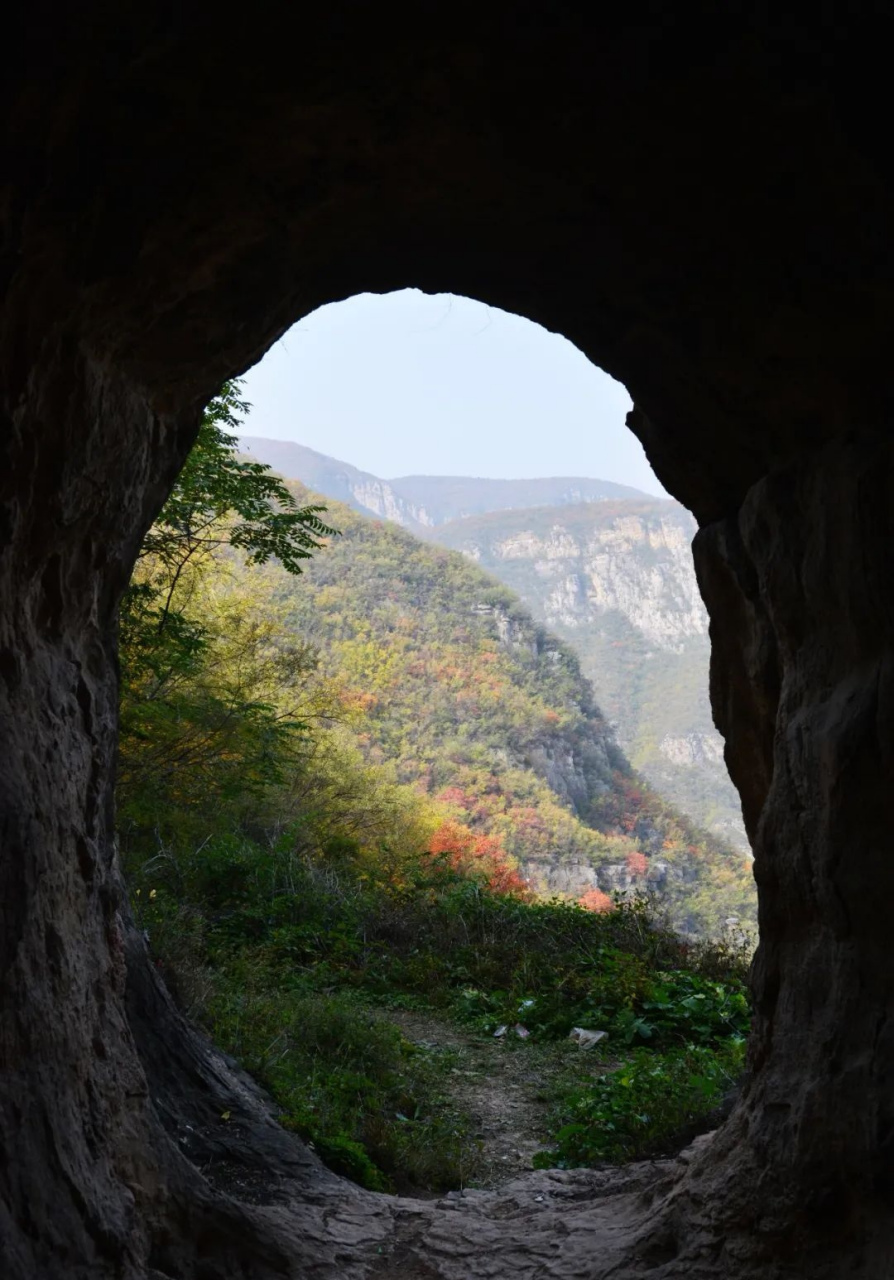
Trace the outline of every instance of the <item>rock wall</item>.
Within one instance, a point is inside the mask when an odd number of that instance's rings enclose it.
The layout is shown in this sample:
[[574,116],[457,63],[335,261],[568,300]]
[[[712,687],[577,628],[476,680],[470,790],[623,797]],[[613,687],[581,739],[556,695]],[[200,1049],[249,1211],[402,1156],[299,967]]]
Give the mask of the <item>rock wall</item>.
[[610,521],[598,510],[593,528],[577,536],[558,512],[548,530],[540,533],[524,528],[493,540],[486,550],[472,537],[467,552],[478,562],[528,561],[548,591],[543,604],[546,619],[572,629],[589,623],[606,611],[616,612],[659,648],[679,651],[691,638],[707,636],[708,622],[692,568],[691,543],[697,526],[684,509],[667,504],[671,511],[653,516],[620,512]]
[[755,847],[762,941],[753,976],[758,1019],[751,1060],[761,1066],[749,1086],[740,1126],[760,1160],[778,1176],[782,1204],[798,1201],[806,1231],[833,1207],[841,1224],[865,1224],[890,1195],[891,1094],[886,1086],[894,1044],[888,1006],[892,966],[882,927],[894,873],[889,855],[887,787],[894,744],[894,615],[890,597],[890,555],[894,540],[894,451],[890,442],[854,432],[753,487],[737,518],[702,530],[696,543],[700,582],[712,611],[712,696]]

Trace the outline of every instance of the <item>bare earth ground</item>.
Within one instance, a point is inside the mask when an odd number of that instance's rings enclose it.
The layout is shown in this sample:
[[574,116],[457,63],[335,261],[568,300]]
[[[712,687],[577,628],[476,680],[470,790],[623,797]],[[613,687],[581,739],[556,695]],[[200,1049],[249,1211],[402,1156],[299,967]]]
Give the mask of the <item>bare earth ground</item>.
[[459,1111],[471,1117],[473,1137],[481,1147],[471,1158],[469,1184],[482,1189],[496,1189],[532,1168],[532,1156],[548,1147],[549,1127],[548,1090],[558,1077],[579,1074],[581,1080],[606,1070],[609,1065],[592,1050],[581,1050],[573,1043],[533,1044],[519,1040],[511,1028],[503,1039],[469,1031],[427,1013],[391,1009],[378,1014],[398,1027],[407,1039],[425,1049],[451,1049],[457,1060],[445,1079],[445,1090]]

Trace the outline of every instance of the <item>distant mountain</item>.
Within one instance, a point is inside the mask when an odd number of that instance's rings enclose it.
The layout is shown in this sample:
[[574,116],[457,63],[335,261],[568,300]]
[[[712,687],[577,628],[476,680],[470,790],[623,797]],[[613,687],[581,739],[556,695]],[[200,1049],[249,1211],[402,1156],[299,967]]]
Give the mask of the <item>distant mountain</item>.
[[596,503],[611,500],[648,498],[640,490],[608,481],[566,477],[525,480],[508,480],[465,477],[406,476],[388,481],[296,443],[244,435],[239,441],[243,450],[287,477],[298,479],[326,497],[347,503],[356,510],[394,522],[417,533],[440,526],[446,522],[487,512],[543,505],[560,506],[573,503]]
[[559,506],[575,503],[599,503],[610,500],[645,498],[645,494],[631,487],[596,479],[566,477],[508,480],[465,477],[407,476],[387,482],[395,493],[412,508],[425,513],[427,518],[419,522],[429,527],[442,525],[446,522],[484,513],[544,505]]
[[692,517],[680,504],[605,481],[568,478],[511,481],[445,477],[408,477],[387,481],[297,444],[243,436],[242,447],[289,478],[297,479],[329,498],[346,502],[358,511],[394,522],[422,537],[460,551],[516,591],[540,622],[572,645],[629,759],[650,783],[697,822],[746,851],[748,847],[739,800],[724,766],[722,740],[713,727],[708,696],[708,619],[697,588],[690,546],[696,527]]
[[[515,594],[461,554],[436,546],[396,527],[330,502],[328,520],[341,531],[296,579],[271,566],[280,602],[296,633],[316,647],[322,672],[345,688],[345,705],[356,709],[355,739],[371,765],[453,807],[464,823],[499,838],[539,889],[578,896],[596,888],[605,892],[645,889],[660,897],[677,926],[687,931],[716,933],[730,915],[752,921],[755,896],[746,858],[725,841],[702,830],[644,783],[624,757],[571,648],[536,622]],[[291,486],[302,502],[313,497],[300,485]]]

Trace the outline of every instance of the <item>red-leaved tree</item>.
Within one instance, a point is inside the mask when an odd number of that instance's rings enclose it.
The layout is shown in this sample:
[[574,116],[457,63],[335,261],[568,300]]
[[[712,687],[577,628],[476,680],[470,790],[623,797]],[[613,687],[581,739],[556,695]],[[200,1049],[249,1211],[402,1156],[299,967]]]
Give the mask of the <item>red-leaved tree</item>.
[[647,874],[649,863],[647,857],[641,852],[635,851],[628,854],[626,858],[626,863],[628,870],[633,877],[642,877]]
[[578,901],[579,905],[590,911],[598,913],[605,913],[611,911],[614,905],[610,896],[597,888],[593,888],[587,891]]
[[474,832],[457,821],[446,820],[436,831],[430,840],[428,853],[432,861],[470,878],[482,879],[491,891],[526,899],[532,896],[530,886],[511,863],[499,837]]

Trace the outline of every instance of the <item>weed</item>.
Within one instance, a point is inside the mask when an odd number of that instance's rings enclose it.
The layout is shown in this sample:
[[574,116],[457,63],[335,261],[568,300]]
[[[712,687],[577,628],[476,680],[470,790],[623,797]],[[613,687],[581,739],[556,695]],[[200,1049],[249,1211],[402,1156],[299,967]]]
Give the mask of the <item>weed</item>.
[[536,1167],[573,1167],[607,1161],[622,1161],[663,1154],[696,1135],[702,1121],[716,1112],[726,1093],[734,1087],[742,1068],[743,1042],[734,1038],[721,1049],[689,1044],[662,1054],[639,1048],[616,1069],[602,1073],[591,1084],[568,1091],[556,1107],[558,1127],[555,1150],[535,1156]]

